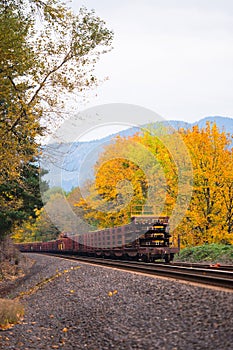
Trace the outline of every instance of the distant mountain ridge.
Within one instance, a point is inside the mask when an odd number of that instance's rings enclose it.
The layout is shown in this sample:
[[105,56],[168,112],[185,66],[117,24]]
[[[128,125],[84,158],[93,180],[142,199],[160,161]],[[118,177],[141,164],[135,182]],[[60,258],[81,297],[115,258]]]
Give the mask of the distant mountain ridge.
[[[103,151],[103,147],[111,142],[112,139],[118,135],[122,137],[126,137],[134,135],[137,132],[141,130],[139,127],[134,127],[121,131],[103,138],[85,142],[75,142],[71,144],[57,144],[49,145],[50,154],[56,154],[61,155],[57,164],[55,165],[56,161],[52,166],[52,161],[47,167],[47,164],[42,164],[41,166],[50,172],[44,177],[49,183],[50,187],[58,186],[63,188],[64,191],[69,192],[73,188],[83,184],[87,178],[93,179],[93,166],[98,159],[99,154]],[[196,122],[192,123],[176,120],[164,121],[163,124],[170,126],[177,130],[180,128],[189,129],[196,125],[200,128],[204,128],[207,122],[216,123],[219,130],[233,135],[233,118],[217,116],[212,116],[210,117],[206,117]]]
[[206,126],[206,122],[216,123],[216,124],[220,131],[224,131],[227,133],[233,134],[233,118],[227,117],[215,116],[211,116],[213,117],[206,117],[195,123],[191,124],[193,127],[193,125],[197,125],[201,128],[205,127]]
[[[178,120],[177,120],[162,121],[158,123],[162,123],[165,125],[169,125],[173,127],[173,128],[177,130],[181,128],[188,129],[192,128],[193,126],[198,125],[199,128],[203,128],[205,127],[207,122],[214,123],[216,123],[217,126],[221,132],[224,131],[227,133],[233,134],[233,118],[227,117],[216,116],[212,116],[210,117],[206,117],[196,122],[191,123]],[[121,136],[130,136],[134,134],[135,132],[140,131],[140,128],[138,128],[134,127],[115,134],[113,134],[109,137],[113,137],[118,134]]]
[[217,116],[214,116],[210,117],[206,117],[196,122],[191,123],[179,121],[169,121],[169,124],[173,126],[176,129],[183,127],[183,128],[187,129],[192,127],[196,125],[198,125],[199,128],[203,128],[205,127],[207,122],[213,123],[217,123],[216,124],[220,131],[224,131],[228,133],[233,133],[233,118]]

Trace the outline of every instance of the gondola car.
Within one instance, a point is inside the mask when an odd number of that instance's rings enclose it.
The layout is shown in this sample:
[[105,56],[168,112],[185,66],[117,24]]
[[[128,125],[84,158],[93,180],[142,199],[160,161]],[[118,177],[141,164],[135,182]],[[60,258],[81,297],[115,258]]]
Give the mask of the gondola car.
[[170,241],[169,224],[169,217],[165,216],[143,215],[136,215],[131,218],[131,223],[127,225],[119,226],[85,233],[81,235],[74,235],[62,233],[58,239],[50,242],[41,242],[23,243],[17,244],[18,248],[23,252],[40,252],[69,253],[81,255],[108,258],[114,258],[130,260],[139,260],[147,262],[152,262],[159,259],[169,262],[173,260],[174,254],[178,252],[178,248],[172,246]]

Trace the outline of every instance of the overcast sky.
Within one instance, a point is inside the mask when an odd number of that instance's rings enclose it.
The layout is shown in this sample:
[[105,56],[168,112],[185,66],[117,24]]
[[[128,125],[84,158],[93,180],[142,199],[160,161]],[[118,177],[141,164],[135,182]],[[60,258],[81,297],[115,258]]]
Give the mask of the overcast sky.
[[72,6],[76,11],[81,5],[85,5],[88,9],[94,9],[99,16],[106,21],[108,27],[114,31],[114,50],[100,58],[96,72],[99,77],[109,76],[109,80],[96,90],[97,97],[91,96],[87,107],[107,103],[125,103],[136,104],[153,110],[166,119],[176,119],[192,122],[207,116],[224,116],[233,117],[233,0],[119,0],[115,1],[103,0],[72,0]]

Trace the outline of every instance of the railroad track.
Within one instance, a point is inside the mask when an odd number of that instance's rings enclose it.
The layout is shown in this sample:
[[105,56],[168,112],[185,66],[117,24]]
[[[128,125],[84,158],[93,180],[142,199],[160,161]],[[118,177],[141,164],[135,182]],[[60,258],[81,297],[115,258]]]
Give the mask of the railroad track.
[[171,265],[174,266],[188,267],[195,268],[215,269],[219,270],[232,271],[233,273],[233,265],[225,265],[217,263],[211,263],[207,264],[203,263],[196,263],[178,262],[172,262]]
[[195,266],[186,266],[178,264],[170,264],[148,263],[105,259],[75,256],[66,254],[50,254],[46,253],[46,254],[54,256],[71,260],[76,260],[88,263],[121,269],[131,271],[166,277],[171,278],[178,280],[184,280],[202,284],[226,288],[233,290],[233,271],[229,265],[229,270],[221,268],[212,268],[208,265],[203,267],[200,263]]

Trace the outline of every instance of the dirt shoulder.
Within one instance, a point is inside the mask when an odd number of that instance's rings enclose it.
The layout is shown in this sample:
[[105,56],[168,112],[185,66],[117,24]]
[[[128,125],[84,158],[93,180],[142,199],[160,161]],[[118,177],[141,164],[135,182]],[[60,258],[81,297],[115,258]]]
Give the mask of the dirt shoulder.
[[20,283],[31,275],[31,272],[34,265],[34,260],[30,258],[19,253],[16,260],[10,258],[0,262],[0,297],[3,297],[7,295],[11,296],[10,295],[11,291],[20,284]]

